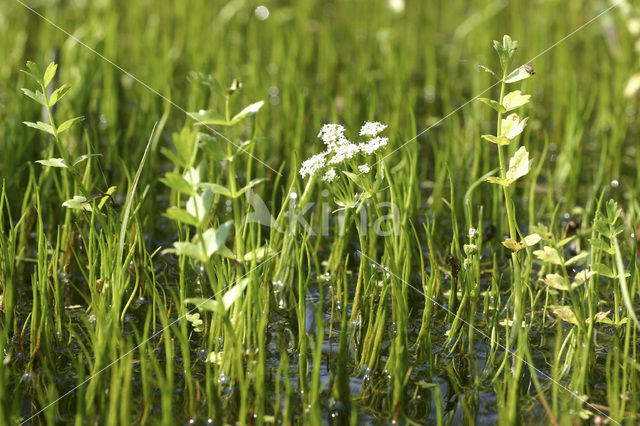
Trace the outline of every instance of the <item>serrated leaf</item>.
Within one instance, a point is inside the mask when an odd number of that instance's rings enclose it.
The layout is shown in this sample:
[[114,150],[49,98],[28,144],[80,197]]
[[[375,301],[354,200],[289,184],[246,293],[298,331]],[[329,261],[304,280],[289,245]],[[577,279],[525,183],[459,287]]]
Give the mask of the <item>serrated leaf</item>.
[[62,86],[57,89],[53,91],[49,99],[49,106],[52,107],[59,101],[68,93],[70,88],[67,84],[63,84]]
[[76,195],[71,199],[64,202],[61,206],[72,209],[79,210],[92,211],[92,207],[88,200],[83,196]]
[[25,121],[22,123],[26,125],[29,127],[31,127],[47,133],[51,135],[55,135],[53,128],[50,124],[39,121],[34,123],[35,122],[31,122]]
[[552,306],[551,309],[555,316],[564,321],[575,325],[579,325],[577,319],[572,309],[568,306]]
[[58,126],[57,130],[58,134],[60,134],[64,132],[70,128],[76,123],[83,120],[85,118],[83,117],[77,117],[67,120]]
[[492,108],[499,113],[505,113],[506,109],[498,102],[494,100],[486,98],[478,98],[478,100],[484,103]]
[[547,274],[545,278],[540,280],[548,286],[555,289],[562,291],[568,291],[569,289],[568,283],[563,276],[555,273],[551,274]]
[[45,107],[47,106],[46,100],[42,92],[38,90],[35,91],[35,92],[25,88],[21,88],[22,92],[27,96],[35,101],[41,105]]
[[261,101],[250,104],[234,116],[230,121],[229,125],[233,125],[244,119],[252,116],[258,112],[262,107],[264,105],[264,101]]
[[194,187],[181,175],[178,173],[173,172],[169,172],[164,175],[165,176],[159,180],[170,188],[177,192],[189,195],[194,195],[195,191]]
[[533,252],[536,257],[546,263],[557,265],[562,265],[562,259],[558,251],[554,248],[549,246],[545,246],[542,250],[537,250]]
[[51,62],[47,67],[44,73],[43,78],[43,84],[46,88],[49,85],[56,73],[58,66],[55,62]]
[[200,147],[204,153],[210,157],[215,161],[224,161],[229,159],[227,154],[224,149],[222,143],[216,138],[212,136],[208,135],[204,133],[198,133],[197,139]]
[[218,81],[211,75],[200,72],[192,72],[187,75],[191,81],[202,84],[208,87],[215,93],[220,96],[225,96],[222,88]]
[[529,171],[530,164],[529,159],[529,155],[524,146],[523,146],[518,149],[514,155],[510,160],[509,164],[509,168],[506,174],[506,178],[510,183],[515,181],[521,177],[526,175]]
[[37,160],[36,162],[41,164],[45,166],[51,167],[68,168],[68,166],[64,160],[65,159],[59,158],[51,158],[47,160]]
[[30,75],[37,81],[41,83],[42,81],[41,79],[43,74],[41,69],[37,63],[31,61],[27,61],[26,66],[29,68],[30,72],[25,72]]
[[497,137],[499,136],[491,135],[482,135],[481,137],[486,140],[490,142],[500,146],[504,146],[509,145],[510,141],[509,139],[503,136]]
[[503,245],[510,250],[517,253],[517,252],[521,250],[525,247],[522,243],[510,238],[502,242]]
[[179,221],[189,225],[196,226],[200,223],[195,217],[190,214],[185,210],[177,207],[171,207],[163,214],[168,218],[172,220]]

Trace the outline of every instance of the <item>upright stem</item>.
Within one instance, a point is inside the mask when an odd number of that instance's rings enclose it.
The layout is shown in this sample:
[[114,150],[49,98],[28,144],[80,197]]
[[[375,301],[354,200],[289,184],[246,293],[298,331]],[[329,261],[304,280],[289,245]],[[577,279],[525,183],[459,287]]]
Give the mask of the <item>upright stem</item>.
[[[513,322],[511,332],[511,339],[512,343],[518,335],[518,332],[521,326],[523,302],[522,298],[523,292],[520,271],[520,267],[516,251],[512,253],[514,298],[513,311]],[[513,241],[518,239],[514,208],[509,186],[503,186],[503,190],[510,237]],[[506,164],[502,146],[498,144],[498,148],[500,167],[500,175],[502,179],[506,179]],[[499,102],[502,106],[506,85],[505,81],[508,70],[508,63],[503,69]],[[502,113],[498,111],[497,126],[497,137],[501,136],[502,132]]]

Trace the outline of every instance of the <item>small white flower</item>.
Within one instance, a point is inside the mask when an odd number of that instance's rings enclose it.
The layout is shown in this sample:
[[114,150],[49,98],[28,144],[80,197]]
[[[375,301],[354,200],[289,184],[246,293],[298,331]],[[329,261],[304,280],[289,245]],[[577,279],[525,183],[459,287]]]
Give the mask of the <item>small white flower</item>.
[[344,135],[345,129],[342,125],[336,124],[325,124],[321,129],[318,136],[326,145],[330,147],[334,145],[340,145],[341,140],[345,139]]
[[474,239],[478,234],[477,230],[475,228],[471,227],[470,226],[468,233],[469,240],[470,239]]
[[327,170],[321,180],[329,183],[333,182],[336,178],[337,176],[336,172],[334,168],[332,168]]
[[366,165],[360,165],[358,166],[358,170],[362,173],[369,173],[370,169],[370,167],[369,166],[365,164]]
[[328,164],[338,164],[343,162],[347,159],[353,158],[360,150],[359,146],[349,142],[345,144],[336,146],[334,151],[334,155],[330,160],[329,158]]
[[502,120],[501,135],[511,140],[513,139],[523,132],[525,126],[528,119],[528,117],[521,121],[517,114],[513,113],[508,116]]
[[376,137],[367,142],[359,144],[360,149],[368,155],[372,154],[382,147],[386,146],[388,142],[388,138],[384,137]]
[[384,130],[388,126],[378,122],[365,122],[363,126],[361,127],[360,132],[360,136],[368,136],[375,137]]
[[326,162],[326,153],[322,152],[324,153],[317,154],[311,157],[303,162],[299,172],[303,178],[307,176],[313,176],[320,169],[325,166]]

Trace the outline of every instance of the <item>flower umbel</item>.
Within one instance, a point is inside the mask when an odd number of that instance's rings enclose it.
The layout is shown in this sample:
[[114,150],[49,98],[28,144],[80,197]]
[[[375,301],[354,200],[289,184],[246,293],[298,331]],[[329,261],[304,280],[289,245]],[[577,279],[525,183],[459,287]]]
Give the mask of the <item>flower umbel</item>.
[[303,162],[299,172],[302,177],[311,176],[315,176],[316,172],[324,167],[326,163],[326,152],[315,155]]
[[360,132],[360,136],[368,136],[375,137],[379,135],[387,126],[379,122],[365,122],[363,126],[361,127]]

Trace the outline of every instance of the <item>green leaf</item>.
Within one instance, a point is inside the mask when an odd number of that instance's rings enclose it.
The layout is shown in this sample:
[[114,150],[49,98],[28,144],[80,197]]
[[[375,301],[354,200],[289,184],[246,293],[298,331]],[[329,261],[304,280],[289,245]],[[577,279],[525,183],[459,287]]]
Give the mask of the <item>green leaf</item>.
[[228,156],[223,147],[222,143],[216,138],[212,136],[208,135],[204,133],[198,133],[197,138],[199,142],[199,146],[203,151],[206,154],[210,157],[215,161],[223,161],[228,160]]
[[43,78],[43,84],[46,88],[49,85],[56,73],[58,65],[56,63],[52,62],[47,66],[47,67],[44,73]]
[[26,126],[31,127],[42,131],[47,133],[51,135],[55,135],[53,128],[50,124],[39,121],[35,123],[33,122],[24,121],[23,124],[28,125]]
[[188,76],[191,81],[202,84],[210,88],[212,92],[213,92],[222,97],[224,97],[224,92],[221,86],[217,80],[211,75],[206,74],[201,72],[191,72]]
[[510,183],[515,181],[521,177],[526,175],[529,171],[530,164],[529,159],[529,155],[524,146],[521,146],[516,152],[512,158],[510,159],[509,168],[506,174],[506,178]]
[[191,304],[196,305],[197,308],[203,310],[224,315],[225,311],[224,310],[224,306],[218,300],[202,298],[185,298],[185,304]]
[[187,115],[197,121],[199,125],[221,125],[226,126],[230,125],[226,120],[226,118],[221,114],[214,110],[201,110],[197,112],[189,112]]
[[72,199],[65,201],[61,206],[72,209],[79,210],[92,211],[92,206],[84,196],[75,195]]
[[562,265],[562,259],[558,251],[554,248],[549,246],[545,246],[542,250],[537,250],[533,252],[534,255],[544,262],[556,265]]
[[236,285],[226,292],[222,299],[222,301],[225,311],[228,311],[229,309],[242,295],[249,282],[249,278],[244,278],[239,281]]
[[231,190],[223,186],[218,184],[205,182],[206,183],[202,183],[198,186],[201,188],[205,188],[211,190],[214,194],[218,194],[231,198],[233,198],[233,194]]
[[519,89],[515,91],[511,92],[504,96],[502,104],[507,112],[518,108],[528,103],[532,95],[522,95],[522,93]]
[[202,249],[201,244],[196,244],[189,242],[173,242],[173,249],[167,249],[163,250],[163,253],[171,254],[182,255],[198,260],[205,263],[208,259]]
[[54,91],[51,95],[49,99],[49,106],[52,107],[59,101],[68,93],[70,88],[67,84],[63,84],[63,85]]
[[251,180],[247,185],[244,186],[244,187],[237,191],[233,194],[233,198],[237,198],[241,196],[248,190],[252,188],[260,183],[265,181],[269,179],[266,178],[259,178]]
[[199,221],[185,210],[177,207],[171,207],[163,214],[168,218],[172,220],[178,221],[189,225],[196,226],[199,224]]
[[65,159],[59,158],[51,158],[47,160],[37,160],[36,162],[41,164],[45,166],[51,167],[68,168],[68,166],[64,160]]
[[172,141],[175,147],[178,160],[173,163],[184,168],[188,168],[192,167],[196,159],[198,142],[197,139],[198,132],[188,126],[184,126],[179,133],[173,133],[172,137]]
[[47,105],[46,100],[42,92],[38,90],[35,91],[35,92],[25,88],[21,88],[22,92],[27,96],[35,101],[41,105],[46,107]]
[[568,291],[569,289],[568,283],[566,279],[561,275],[553,273],[554,274],[547,274],[545,278],[540,280],[548,286],[561,291]]
[[506,109],[498,102],[494,100],[486,98],[478,98],[478,100],[488,105],[499,113],[505,113]]
[[188,195],[192,195],[195,193],[195,189],[183,176],[178,173],[173,172],[169,172],[164,175],[165,176],[159,180],[170,188],[179,193],[183,193]]
[[609,255],[613,255],[615,254],[615,250],[612,246],[601,239],[599,238],[594,238],[590,240],[591,243],[591,247],[596,249],[601,250],[609,254]]
[[512,83],[520,81],[528,78],[532,75],[526,70],[525,66],[522,66],[512,71],[505,79],[505,83]]
[[232,221],[228,221],[218,227],[217,229],[211,228],[205,231],[202,236],[205,244],[207,257],[210,257],[224,245],[229,235],[233,223]]
[[497,77],[494,71],[493,71],[487,67],[483,65],[478,64],[477,67],[482,70],[492,75],[497,78]]
[[493,143],[498,145],[501,146],[509,145],[510,141],[509,139],[503,136],[498,137],[493,135],[482,135],[481,137],[486,140]]
[[264,105],[264,101],[260,101],[251,104],[246,107],[232,118],[229,125],[233,125],[244,119],[252,116],[258,112],[262,107]]
[[185,304],[194,304],[199,309],[222,315],[226,315],[226,313],[233,304],[240,299],[249,282],[249,278],[245,278],[238,281],[238,283],[229,289],[221,299],[189,298],[185,299]]
[[572,257],[565,262],[565,266],[569,266],[577,263],[581,260],[588,256],[588,253],[585,251],[581,251],[581,252],[577,254],[578,255]]
[[511,182],[507,179],[503,179],[498,177],[489,177],[485,180],[489,183],[496,184],[506,187],[508,187],[509,186]]
[[34,78],[38,83],[42,83],[42,76],[43,74],[41,69],[37,63],[31,61],[27,61],[26,66],[29,68],[30,72],[25,72]]
[[201,222],[206,218],[212,206],[213,202],[213,193],[210,189],[201,194],[195,194],[190,197],[187,201],[186,206],[186,211]]
[[524,246],[522,243],[510,238],[506,240],[501,243],[507,248],[514,252],[518,252],[524,248]]
[[117,188],[116,186],[110,186],[105,193],[105,195],[100,201],[97,208],[101,209],[104,205],[110,198],[115,192]]
[[542,239],[540,235],[536,233],[533,233],[523,238],[525,239],[523,239],[524,244],[528,247],[530,247],[539,243]]
[[73,162],[73,164],[74,166],[92,157],[95,157],[102,156],[102,154],[86,154],[76,158]]
[[57,130],[59,134],[60,134],[64,132],[70,128],[76,123],[83,120],[85,118],[83,117],[77,117],[67,120],[58,126]]

